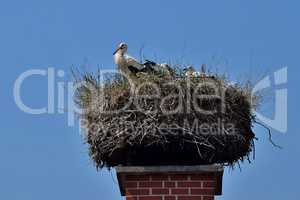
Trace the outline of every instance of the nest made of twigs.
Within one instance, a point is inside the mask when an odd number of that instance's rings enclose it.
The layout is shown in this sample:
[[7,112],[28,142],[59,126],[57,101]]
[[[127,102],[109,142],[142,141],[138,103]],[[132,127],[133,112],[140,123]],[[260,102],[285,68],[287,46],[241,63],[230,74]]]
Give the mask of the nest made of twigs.
[[253,117],[251,113],[252,106],[251,101],[250,88],[230,84],[223,78],[217,76],[189,77],[181,75],[171,79],[155,75],[144,75],[136,76],[130,81],[123,78],[113,76],[104,82],[99,81],[95,75],[87,74],[81,79],[85,84],[78,88],[76,93],[75,102],[83,108],[84,112],[80,115],[85,132],[85,139],[89,146],[89,153],[98,168],[122,165],[187,165],[210,164],[214,163],[233,164],[248,157],[254,146],[254,134],[251,129]]

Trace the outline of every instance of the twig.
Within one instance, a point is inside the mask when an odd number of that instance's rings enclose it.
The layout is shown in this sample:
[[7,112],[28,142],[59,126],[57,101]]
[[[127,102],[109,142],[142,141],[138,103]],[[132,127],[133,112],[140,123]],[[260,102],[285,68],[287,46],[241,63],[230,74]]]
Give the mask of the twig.
[[255,120],[254,121],[254,122],[260,125],[265,128],[268,132],[268,135],[270,143],[275,147],[276,147],[280,149],[282,149],[282,147],[281,146],[276,144],[272,139],[272,136],[270,128],[265,125],[262,123]]

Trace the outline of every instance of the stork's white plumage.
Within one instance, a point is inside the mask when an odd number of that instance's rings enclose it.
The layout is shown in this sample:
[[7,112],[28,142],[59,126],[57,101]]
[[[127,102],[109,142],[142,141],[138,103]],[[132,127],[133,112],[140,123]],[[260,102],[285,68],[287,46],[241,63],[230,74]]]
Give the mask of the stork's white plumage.
[[128,46],[126,43],[120,43],[118,46],[118,47],[114,53],[114,61],[117,66],[118,66],[118,70],[122,73],[127,74],[136,73],[140,71],[144,68],[144,65],[139,62],[135,59],[127,54]]

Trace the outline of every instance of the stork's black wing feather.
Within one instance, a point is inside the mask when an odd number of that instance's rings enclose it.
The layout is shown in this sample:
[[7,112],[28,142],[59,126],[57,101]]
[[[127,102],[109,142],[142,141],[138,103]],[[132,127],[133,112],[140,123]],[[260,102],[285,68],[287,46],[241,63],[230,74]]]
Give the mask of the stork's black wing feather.
[[152,65],[147,64],[149,65],[144,65],[144,68],[140,70],[142,71],[140,72],[151,73],[155,71],[153,67],[152,66]]
[[153,67],[153,66],[158,65],[154,62],[146,59],[143,65],[144,65],[144,68],[140,71],[148,73],[153,73],[155,71]]
[[128,70],[129,69],[131,73],[137,73],[141,71],[142,70],[140,70],[137,68],[133,66],[128,66]]
[[151,66],[158,65],[154,62],[146,59],[144,64],[145,66],[149,65]]

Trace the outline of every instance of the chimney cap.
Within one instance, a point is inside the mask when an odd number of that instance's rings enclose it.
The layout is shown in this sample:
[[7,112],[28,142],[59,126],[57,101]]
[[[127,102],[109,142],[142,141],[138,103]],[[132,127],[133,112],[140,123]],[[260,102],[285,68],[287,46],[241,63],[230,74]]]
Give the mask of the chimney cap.
[[182,173],[198,173],[217,172],[223,172],[223,166],[221,165],[215,164],[213,165],[203,165],[183,166],[178,165],[172,166],[123,166],[119,166],[115,168],[118,174],[119,173],[127,173],[133,174],[138,173],[136,174],[159,173],[177,173],[175,174]]

